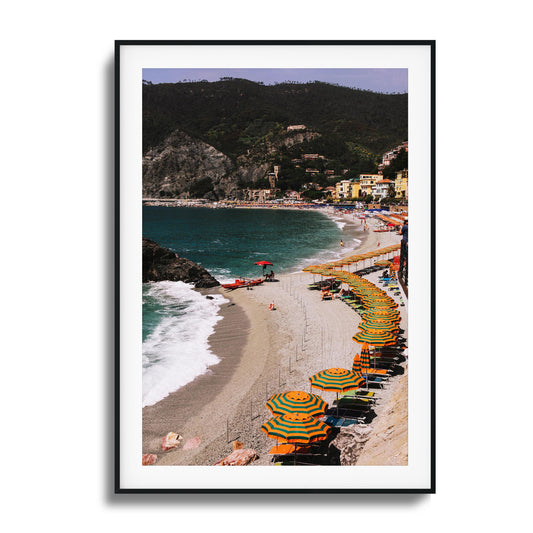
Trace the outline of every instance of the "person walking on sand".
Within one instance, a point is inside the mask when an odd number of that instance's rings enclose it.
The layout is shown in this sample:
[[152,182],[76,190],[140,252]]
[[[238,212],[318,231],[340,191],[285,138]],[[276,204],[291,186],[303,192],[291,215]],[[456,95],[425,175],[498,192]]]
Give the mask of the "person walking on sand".
[[400,263],[400,270],[402,273],[407,264],[407,259],[408,237],[408,219],[406,218],[400,232],[402,236],[401,244]]
[[342,240],[340,242],[340,246],[343,247],[344,247],[344,244]]

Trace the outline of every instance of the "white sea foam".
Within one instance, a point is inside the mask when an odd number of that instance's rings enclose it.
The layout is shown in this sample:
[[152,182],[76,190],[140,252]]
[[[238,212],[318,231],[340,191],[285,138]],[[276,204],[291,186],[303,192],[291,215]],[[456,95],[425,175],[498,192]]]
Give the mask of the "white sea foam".
[[217,364],[221,360],[209,349],[208,338],[214,331],[215,325],[222,317],[218,314],[221,304],[228,301],[221,295],[213,294],[211,300],[193,289],[191,285],[180,282],[165,281],[151,284],[148,295],[156,300],[160,306],[161,320],[150,335],[145,340],[142,347],[143,369],[143,406],[152,405],[207,371],[210,366]]
[[338,226],[341,231],[342,231],[346,224],[347,223],[343,220],[345,219],[337,218],[332,218],[333,222]]

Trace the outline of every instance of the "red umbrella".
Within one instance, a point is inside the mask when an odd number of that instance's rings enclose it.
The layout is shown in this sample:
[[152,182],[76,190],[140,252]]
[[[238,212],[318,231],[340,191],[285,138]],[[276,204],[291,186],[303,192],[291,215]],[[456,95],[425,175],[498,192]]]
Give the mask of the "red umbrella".
[[274,264],[268,261],[258,261],[260,262],[256,262],[253,264],[259,265],[263,267],[263,274],[264,276],[266,266],[268,265],[272,265]]

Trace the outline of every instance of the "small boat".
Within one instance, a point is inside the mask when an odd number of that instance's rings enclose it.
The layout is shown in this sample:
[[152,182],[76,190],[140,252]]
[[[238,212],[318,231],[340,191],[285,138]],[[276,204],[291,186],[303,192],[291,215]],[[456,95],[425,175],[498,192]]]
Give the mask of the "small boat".
[[236,279],[234,283],[225,284],[221,284],[222,287],[228,290],[233,290],[242,287],[246,287],[253,286],[261,284],[264,280],[260,278],[254,280],[240,279]]
[[264,280],[260,278],[257,279],[253,280],[246,281],[248,282],[245,283],[249,286],[257,285],[262,284]]
[[222,287],[226,289],[235,289],[245,285],[246,284],[246,280],[238,279],[236,279],[234,283],[225,284],[221,284]]

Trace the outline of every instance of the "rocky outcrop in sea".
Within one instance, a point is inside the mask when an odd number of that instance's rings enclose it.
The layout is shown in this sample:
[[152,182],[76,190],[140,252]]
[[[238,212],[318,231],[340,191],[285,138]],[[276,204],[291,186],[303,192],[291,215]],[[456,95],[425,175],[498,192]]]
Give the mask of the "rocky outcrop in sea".
[[211,288],[219,285],[219,283],[209,272],[199,265],[187,259],[178,257],[175,253],[168,249],[162,247],[153,241],[143,237],[142,264],[142,283],[152,281],[182,281],[186,283],[194,283],[195,288]]

